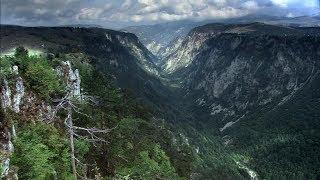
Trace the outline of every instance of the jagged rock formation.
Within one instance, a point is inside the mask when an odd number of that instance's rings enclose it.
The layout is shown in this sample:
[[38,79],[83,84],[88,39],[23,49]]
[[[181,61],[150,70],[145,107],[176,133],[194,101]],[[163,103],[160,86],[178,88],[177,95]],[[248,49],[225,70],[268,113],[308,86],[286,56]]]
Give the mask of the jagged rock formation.
[[183,21],[179,22],[167,23],[147,26],[134,26],[125,28],[122,30],[136,34],[142,42],[148,49],[150,51],[160,59],[155,63],[159,65],[162,64],[162,59],[168,55],[175,50],[175,48],[188,33],[191,29],[199,25],[205,24],[205,22],[196,22]]
[[[1,86],[1,109],[5,112],[9,110],[21,114],[21,117],[29,117],[29,119],[32,119],[45,122],[51,122],[56,118],[56,112],[53,106],[45,101],[41,101],[31,90],[26,90],[24,85],[24,81],[19,74],[19,70],[17,66],[12,66],[12,74],[15,76],[11,81],[15,82],[14,86],[10,87],[7,79],[5,78],[3,79],[3,83]],[[14,149],[12,142],[12,138],[16,135],[14,124],[11,128],[11,131],[9,131],[10,127],[4,124],[6,122],[1,120],[1,125],[4,128],[1,131],[0,151],[5,154],[1,160],[1,167],[3,167],[3,171],[0,177],[8,177],[9,173],[12,174],[9,178],[18,178],[14,173],[14,171],[10,172],[10,155],[13,153]],[[80,85],[81,81],[79,71],[78,69],[73,70],[70,61],[66,61],[61,63],[61,65],[57,67],[56,71],[61,79],[65,79],[66,83],[66,90],[70,97],[74,97],[81,98],[81,87]]]
[[63,61],[61,66],[58,66],[56,72],[57,70],[58,75],[62,78],[66,76],[67,78],[66,83],[67,87],[67,92],[71,93],[70,94],[70,96],[76,97],[80,97],[81,95],[81,85],[80,87],[81,81],[81,80],[78,68],[77,70],[76,68],[73,72],[70,61],[66,61],[66,62]]
[[192,31],[178,51],[171,55],[167,61],[165,70],[170,73],[176,72],[174,76],[179,77],[182,81],[183,86],[196,103],[203,108],[208,108],[211,116],[219,115],[223,114],[224,120],[234,116],[234,121],[227,122],[219,128],[222,131],[236,123],[252,109],[258,106],[264,106],[269,104],[276,103],[280,105],[285,102],[297,91],[302,88],[316,75],[317,69],[319,49],[319,39],[308,35],[303,30],[273,26],[256,23],[247,25],[209,25],[197,28]]
[[177,43],[177,47],[171,48],[169,49],[173,49],[169,54],[164,61],[164,63],[163,68],[165,72],[170,74],[171,73],[178,69],[189,66],[191,62],[190,60],[194,58],[199,52],[201,47],[201,51],[205,49],[207,47],[202,47],[203,43],[210,34],[202,33],[195,33],[197,34],[187,36],[184,40],[179,40]]
[[14,150],[14,148],[12,142],[12,137],[10,132],[3,122],[1,122],[1,126],[0,145],[1,145],[0,150],[2,159],[0,159],[2,169],[1,176],[2,177],[6,177],[9,175],[10,171],[10,157]]
[[[238,25],[211,24],[196,28],[191,31],[177,51],[170,55],[166,60],[164,71],[184,89],[183,93],[189,103],[189,107],[194,113],[194,117],[199,117],[197,121],[199,128],[205,131],[220,134],[226,146],[231,148],[235,147],[247,149],[249,144],[253,150],[256,144],[263,142],[266,136],[271,137],[278,131],[287,131],[286,123],[290,123],[297,130],[289,136],[296,136],[301,133],[308,132],[311,126],[319,131],[319,125],[310,125],[317,122],[319,115],[318,109],[320,92],[316,90],[316,86],[319,82],[320,62],[320,33],[313,33],[320,29],[298,28],[275,26],[258,23]],[[304,93],[313,92],[312,97],[308,96],[310,102],[315,102],[309,110],[310,116],[304,120],[305,126],[301,126],[293,117],[287,114],[289,107],[291,113],[297,114],[291,107],[302,106],[301,99],[306,102]],[[319,137],[313,134],[310,139]],[[253,161],[258,161],[263,158],[259,157]],[[313,146],[318,146],[313,142],[311,142]],[[271,143],[277,140],[271,139]],[[272,125],[272,122],[279,125]],[[268,134],[268,131],[275,133]],[[303,148],[302,145],[296,148]],[[257,156],[256,152],[251,153]]]
[[[23,98],[25,93],[25,89],[22,78],[19,76],[18,71],[18,67],[13,65],[12,70],[13,75],[17,76],[15,79],[15,86],[13,90],[12,91],[8,84],[8,80],[4,78],[3,80],[3,84],[1,93],[2,95],[1,97],[2,107],[5,109],[9,108],[10,109],[17,113],[21,112],[20,111],[20,107],[22,103],[22,98]],[[14,92],[13,96],[12,93],[12,92]]]
[[20,106],[25,93],[25,88],[23,83],[23,79],[20,77],[18,77],[16,81],[15,90],[16,93],[15,94],[13,97],[13,111],[17,113],[21,112],[20,111]]
[[5,78],[3,81],[3,82],[1,94],[2,96],[1,100],[2,108],[6,109],[7,108],[11,107],[12,103],[11,96],[11,89],[9,87],[8,82]]

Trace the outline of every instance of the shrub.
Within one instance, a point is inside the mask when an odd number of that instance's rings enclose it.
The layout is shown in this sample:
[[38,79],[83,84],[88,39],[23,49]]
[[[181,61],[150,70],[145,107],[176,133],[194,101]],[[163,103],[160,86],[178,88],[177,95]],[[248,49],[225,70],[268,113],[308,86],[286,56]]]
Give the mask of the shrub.
[[18,173],[19,179],[52,179],[52,177],[56,176],[64,179],[70,175],[70,163],[68,151],[68,147],[67,140],[63,138],[55,127],[50,125],[46,125],[41,123],[37,123],[33,125],[25,125],[20,129],[14,142],[15,151],[12,157],[12,164],[19,167]]
[[32,61],[27,65],[26,74],[25,72],[26,79],[29,85],[40,97],[41,98],[45,100],[49,100],[52,95],[59,93],[63,91],[63,87],[62,84],[57,75],[49,64],[44,59],[38,58],[37,61]]
[[174,167],[171,164],[168,157],[158,144],[153,144],[150,150],[145,150],[140,152],[133,162],[132,161],[131,165],[117,170],[117,175],[121,177],[130,177],[130,179],[137,179],[135,178],[142,179],[177,179],[179,178],[175,171]]
[[10,57],[0,57],[0,79],[6,77],[11,74],[12,61]]
[[17,58],[23,58],[28,57],[28,50],[21,46],[17,47],[19,48],[16,48],[14,56]]

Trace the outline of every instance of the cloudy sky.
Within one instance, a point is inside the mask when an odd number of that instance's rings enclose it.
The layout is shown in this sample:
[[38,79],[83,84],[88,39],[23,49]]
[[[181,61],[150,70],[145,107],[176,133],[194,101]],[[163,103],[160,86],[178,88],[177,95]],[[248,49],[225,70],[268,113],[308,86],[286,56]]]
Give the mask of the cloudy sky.
[[261,14],[283,16],[290,16],[311,15],[319,12],[319,0],[1,0],[1,24],[14,24],[32,26],[53,26],[71,24],[97,24],[106,27],[115,28],[133,25],[146,24],[152,24],[156,23],[180,20],[194,20],[196,21],[210,19],[216,19],[237,17],[254,14]]

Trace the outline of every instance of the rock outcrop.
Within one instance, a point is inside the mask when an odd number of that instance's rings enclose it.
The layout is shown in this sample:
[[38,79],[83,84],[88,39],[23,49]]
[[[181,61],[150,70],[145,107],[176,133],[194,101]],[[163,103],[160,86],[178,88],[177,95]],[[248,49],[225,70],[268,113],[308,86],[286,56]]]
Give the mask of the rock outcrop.
[[[9,78],[13,85],[11,87],[8,79],[4,78],[1,87],[1,110],[4,112],[12,111],[14,113],[19,113],[21,117],[34,120],[41,121],[48,123],[54,121],[56,117],[56,113],[55,109],[52,105],[47,102],[40,100],[35,93],[30,90],[26,90],[23,78],[19,74],[19,70],[17,66],[13,66],[11,74],[13,75],[13,78]],[[16,174],[10,167],[10,157],[14,150],[12,140],[16,133],[15,127],[13,123],[10,128],[10,123],[5,119],[1,119],[1,126],[0,145],[1,159],[0,159],[2,170],[1,177],[6,178],[13,179],[17,178]],[[69,96],[81,98],[81,87],[80,85],[81,81],[79,71],[78,69],[72,70],[70,61],[66,61],[61,63],[61,65],[57,67],[56,71],[59,77],[65,80],[66,86],[66,92],[69,92]]]
[[[62,62],[60,67],[58,67],[58,73],[59,74],[63,76],[64,76],[68,77],[66,78],[67,92],[70,92],[70,95],[76,97],[80,97],[81,95],[81,85],[80,87],[81,81],[79,71],[78,69],[72,70],[71,64],[70,61],[64,61],[66,62]],[[62,70],[64,72],[59,72]]]

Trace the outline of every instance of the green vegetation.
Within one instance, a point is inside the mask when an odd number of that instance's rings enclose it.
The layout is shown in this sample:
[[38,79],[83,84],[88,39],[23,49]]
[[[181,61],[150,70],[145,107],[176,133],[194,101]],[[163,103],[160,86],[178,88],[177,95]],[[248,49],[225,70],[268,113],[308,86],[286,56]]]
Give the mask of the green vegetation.
[[14,56],[17,58],[24,58],[28,56],[28,50],[21,46],[16,48]]
[[21,47],[17,47],[14,57],[4,56],[6,57],[0,57],[0,78],[5,78],[3,77],[11,78],[12,72],[12,66],[17,65],[25,80],[27,86],[35,92],[39,97],[39,98],[44,100],[49,101],[51,97],[63,93],[63,83],[58,77],[52,66],[53,62],[49,62],[47,58],[39,56],[28,56],[28,50]]
[[57,75],[47,61],[41,58],[36,58],[27,64],[27,66],[25,76],[26,76],[29,87],[32,87],[33,90],[38,93],[38,94],[42,99],[49,100],[51,96],[55,94],[63,91],[62,84],[59,80],[59,79]]
[[12,58],[6,57],[0,57],[0,79],[1,79],[10,75],[11,73],[12,62]]
[[26,124],[19,127],[18,130],[17,139],[14,140],[15,151],[12,157],[12,165],[19,167],[18,174],[19,178],[24,179],[46,179],[54,177],[60,179],[67,179],[67,177],[70,177],[70,166],[68,142],[55,126],[40,123],[33,124]]
[[132,161],[128,167],[126,167],[117,169],[116,172],[118,176],[133,179],[153,179],[157,178],[162,179],[178,179],[178,175],[175,173],[175,169],[172,166],[170,162],[169,158],[161,148],[159,145],[155,144],[154,145],[150,145],[151,149],[150,150],[142,151],[135,158],[133,162]]
[[[82,114],[76,113],[74,118],[78,119],[75,123],[79,126],[92,127],[96,127],[101,129],[114,128],[109,134],[101,136],[109,142],[109,147],[105,147],[102,143],[98,149],[91,146],[90,150],[91,158],[86,160],[97,162],[102,171],[100,173],[104,176],[124,176],[143,179],[156,175],[160,177],[177,177],[181,176],[188,177],[191,171],[185,171],[192,166],[192,154],[188,154],[177,156],[178,152],[171,142],[172,138],[169,134],[168,127],[158,127],[150,120],[152,116],[148,110],[135,101],[129,93],[115,88],[110,80],[100,72],[94,71],[87,58],[82,54],[67,54],[64,58],[71,61],[74,66],[79,69],[82,82],[82,86],[86,94],[99,98],[99,106],[86,103],[81,105],[81,110]],[[145,167],[146,172],[142,174],[135,167]],[[104,162],[101,154],[107,153],[108,157]],[[177,172],[180,167],[186,167],[186,170]],[[150,155],[148,160],[146,154]],[[90,115],[89,117],[83,114]]]
[[[10,81],[11,65],[19,65],[19,74],[27,85],[28,90],[32,90],[39,99],[51,103],[52,97],[62,97],[64,86],[54,70],[56,66],[60,65],[62,60],[69,60],[73,67],[80,70],[82,93],[91,98],[91,100],[73,100],[77,108],[73,113],[74,125],[80,127],[106,129],[111,129],[110,133],[102,133],[96,136],[105,141],[90,142],[78,136],[75,142],[75,155],[77,159],[77,171],[79,176],[92,178],[98,176],[107,178],[111,177],[141,179],[153,179],[157,177],[161,179],[174,179],[187,178],[191,173],[193,158],[191,147],[183,147],[172,143],[173,134],[165,123],[160,126],[154,121],[148,109],[137,103],[130,93],[116,88],[108,76],[96,71],[86,55],[78,53],[56,55],[50,58],[29,56],[26,50],[19,48],[16,52],[14,57],[1,57],[1,74]],[[31,119],[20,118],[18,114],[14,114],[10,111],[6,111],[3,115],[8,127],[13,123],[17,124],[17,136],[14,142],[15,149],[12,159],[12,165],[18,169],[18,176],[22,179],[72,179],[71,163],[69,143],[69,137],[64,122],[66,115],[65,110],[60,110],[57,115],[57,120],[50,125]],[[80,135],[86,138],[85,132],[76,131]]]
[[302,89],[296,93],[292,99],[283,105],[277,108],[268,112],[264,113],[258,111],[245,119],[244,118],[235,131],[229,132],[233,137],[238,137],[231,150],[240,154],[244,154],[251,157],[247,164],[258,173],[260,178],[267,179],[318,179],[320,172],[320,150],[320,135],[319,131],[320,127],[320,95],[319,90],[320,86],[320,78],[316,77]]

